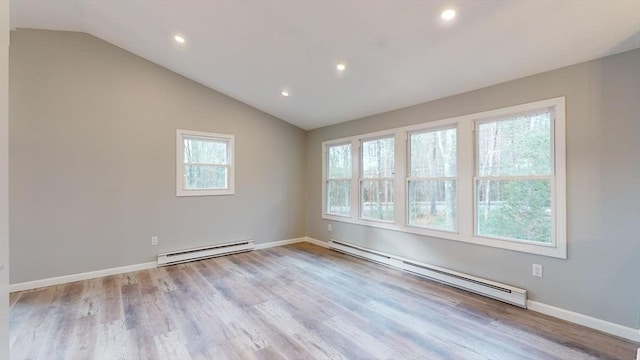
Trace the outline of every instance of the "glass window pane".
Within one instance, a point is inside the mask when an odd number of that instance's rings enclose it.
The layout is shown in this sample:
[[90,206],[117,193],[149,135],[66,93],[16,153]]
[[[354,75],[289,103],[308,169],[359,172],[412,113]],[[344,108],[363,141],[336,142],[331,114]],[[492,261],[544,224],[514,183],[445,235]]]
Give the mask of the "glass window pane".
[[351,184],[349,180],[329,180],[327,183],[327,208],[326,210],[328,214],[342,215],[346,216],[350,215],[351,189]]
[[408,193],[409,225],[420,226],[437,229],[455,231],[457,227],[456,218],[456,182],[453,180],[428,180],[423,181],[409,181]]
[[365,141],[362,142],[362,162],[363,178],[384,178],[393,177],[395,171],[394,168],[394,137],[388,138]]
[[456,167],[457,147],[457,128],[419,133],[412,133],[410,136],[410,177],[455,177],[457,171]]
[[327,178],[344,179],[352,177],[352,172],[351,145],[349,144],[333,146],[328,147],[327,172]]
[[514,117],[509,119],[497,121],[480,123],[478,127],[478,145],[477,154],[478,172],[480,176],[515,176],[538,175],[552,175],[551,131],[552,115],[549,111],[538,114]]
[[228,143],[224,141],[209,139],[186,137],[183,138],[184,163],[219,164],[228,164],[228,156],[227,151]]
[[550,243],[552,233],[551,180],[479,180],[476,182],[477,190],[476,207],[477,235]]
[[369,219],[389,221],[393,220],[394,213],[393,190],[393,180],[368,181],[361,181],[361,217]]
[[224,189],[228,188],[227,181],[227,166],[210,166],[184,165],[184,182],[185,190],[208,189]]

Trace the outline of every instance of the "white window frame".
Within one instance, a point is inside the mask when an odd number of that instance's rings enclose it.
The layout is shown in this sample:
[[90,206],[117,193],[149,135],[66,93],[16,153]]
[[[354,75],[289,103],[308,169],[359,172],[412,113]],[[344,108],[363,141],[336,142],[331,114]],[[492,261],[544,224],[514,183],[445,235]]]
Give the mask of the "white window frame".
[[[176,196],[180,197],[187,196],[204,196],[227,195],[231,195],[235,193],[235,178],[234,174],[235,164],[234,160],[235,148],[235,138],[233,135],[212,133],[178,129],[176,131]],[[185,166],[184,159],[184,140],[186,137],[191,138],[200,138],[204,140],[211,140],[227,143],[227,148],[228,164],[214,164],[217,166],[227,166],[227,187],[222,189],[185,189],[184,182],[184,170]]]
[[[351,146],[350,142],[327,143],[325,147],[324,146],[325,151],[323,151],[323,197],[323,212],[332,216],[345,217],[350,217],[353,210],[352,205],[353,201],[350,199],[350,215],[330,213],[328,207],[327,199],[328,193],[326,193],[328,186],[329,182],[334,181],[350,181],[351,191],[351,195],[353,192],[353,184],[354,172],[352,167],[352,171],[350,178],[330,178],[327,173],[329,166],[328,160],[329,154],[329,148],[333,147],[344,146]],[[353,167],[354,161],[353,160],[353,148],[352,146],[351,159],[351,166]]]
[[449,126],[424,128],[419,130],[407,131],[407,144],[406,169],[407,169],[405,181],[407,190],[405,194],[406,198],[406,207],[407,205],[405,223],[407,227],[423,229],[428,229],[445,232],[456,233],[460,227],[460,221],[458,216],[456,215],[455,230],[438,229],[433,227],[419,225],[410,223],[409,212],[409,208],[410,204],[409,199],[409,183],[412,181],[438,181],[442,180],[447,181],[454,181],[456,185],[456,209],[458,209],[460,205],[459,197],[457,194],[459,185],[458,166],[457,161],[459,156],[456,156],[456,176],[428,177],[411,177],[411,135],[416,134],[428,133],[453,129],[456,130],[456,150],[459,145],[458,140],[459,131],[456,126],[447,125]]
[[[480,244],[505,248],[513,250],[557,257],[566,258],[566,211],[565,134],[564,97],[562,100],[548,103],[539,102],[518,107],[508,113],[497,112],[493,114],[489,113],[482,117],[478,117],[474,122],[475,131],[474,142],[474,175],[473,184],[474,200],[477,195],[476,180],[486,179],[495,180],[549,180],[551,184],[551,204],[553,217],[551,226],[552,230],[551,243],[543,243],[532,241],[503,238],[477,234],[478,225],[477,212],[474,208],[474,229],[473,241]],[[550,144],[552,170],[550,175],[524,176],[480,176],[477,161],[477,144],[478,138],[477,127],[483,123],[503,120],[548,110],[551,114],[551,120],[550,135],[552,140]]]
[[[359,139],[359,149],[358,154],[360,162],[358,178],[358,219],[369,222],[390,223],[395,223],[395,211],[396,201],[395,197],[396,169],[395,146],[395,134],[391,133],[386,135]],[[363,217],[363,194],[364,188],[361,184],[366,181],[391,181],[394,186],[394,215],[392,220],[386,220]],[[386,139],[393,139],[394,143],[394,171],[391,177],[371,178],[364,178],[363,158],[364,154],[362,150],[364,142],[375,141]]]
[[[362,225],[481,245],[546,256],[567,259],[566,183],[566,164],[565,97],[550,99],[488,111],[377,132],[326,141],[322,143],[323,164],[322,219]],[[552,244],[546,244],[509,239],[489,238],[475,235],[475,201],[474,197],[475,171],[475,128],[477,122],[504,117],[540,110],[553,107],[554,113],[552,128],[552,150],[554,171],[552,185],[552,199],[554,210]],[[408,198],[407,183],[408,177],[409,133],[441,129],[448,127],[457,127],[457,214],[458,228],[455,232],[412,226],[408,225]],[[394,222],[383,222],[360,218],[360,141],[389,136],[391,133],[395,138]],[[350,216],[338,216],[326,213],[326,153],[328,145],[351,143],[352,156],[351,211]]]

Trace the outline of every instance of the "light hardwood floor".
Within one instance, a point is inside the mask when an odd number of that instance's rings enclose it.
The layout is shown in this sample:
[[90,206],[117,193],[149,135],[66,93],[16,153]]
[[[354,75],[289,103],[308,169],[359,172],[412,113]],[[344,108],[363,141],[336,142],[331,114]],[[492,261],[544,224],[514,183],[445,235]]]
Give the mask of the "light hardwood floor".
[[589,329],[452,288],[403,272],[308,244],[287,246],[16,293],[11,295],[10,324],[11,359],[36,359],[306,359],[633,359],[639,345]]

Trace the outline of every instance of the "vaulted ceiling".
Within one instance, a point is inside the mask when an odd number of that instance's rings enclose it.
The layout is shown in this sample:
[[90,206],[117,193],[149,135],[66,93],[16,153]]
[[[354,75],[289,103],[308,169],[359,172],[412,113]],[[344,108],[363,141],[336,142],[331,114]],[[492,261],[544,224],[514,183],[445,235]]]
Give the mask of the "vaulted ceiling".
[[[440,1],[370,0],[288,0],[240,1],[218,0],[205,1],[169,0],[11,0],[11,26],[18,27],[86,32],[304,129],[312,129],[404,107],[640,47],[640,0],[450,0]],[[454,9],[457,15],[449,21],[440,18],[445,9]],[[173,40],[177,34],[186,41],[182,44]],[[338,62],[347,66],[343,71],[335,69]]]

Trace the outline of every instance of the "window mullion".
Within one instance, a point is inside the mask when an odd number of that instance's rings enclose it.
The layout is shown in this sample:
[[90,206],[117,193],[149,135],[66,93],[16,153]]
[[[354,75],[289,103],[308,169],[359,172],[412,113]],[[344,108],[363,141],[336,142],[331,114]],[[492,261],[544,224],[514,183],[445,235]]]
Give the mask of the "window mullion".
[[474,123],[470,121],[458,123],[457,172],[457,187],[458,231],[462,238],[471,238],[474,226],[474,203],[473,192],[474,182],[473,178],[474,172]]
[[351,196],[350,202],[351,208],[350,214],[351,218],[355,219],[359,219],[360,205],[360,188],[359,179],[361,170],[360,169],[360,156],[361,158],[360,141],[357,139],[353,139],[351,142],[352,164],[351,192],[350,194]]
[[407,199],[407,191],[406,182],[399,180],[407,177],[407,162],[408,152],[407,148],[408,140],[408,133],[405,131],[395,131],[394,148],[395,154],[395,159],[394,163],[395,169],[393,181],[394,197],[394,224],[403,225],[407,223],[407,207],[406,203]]

